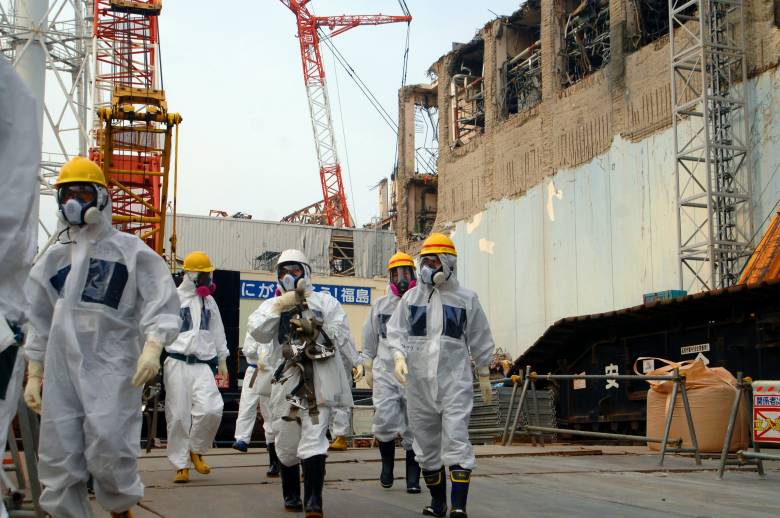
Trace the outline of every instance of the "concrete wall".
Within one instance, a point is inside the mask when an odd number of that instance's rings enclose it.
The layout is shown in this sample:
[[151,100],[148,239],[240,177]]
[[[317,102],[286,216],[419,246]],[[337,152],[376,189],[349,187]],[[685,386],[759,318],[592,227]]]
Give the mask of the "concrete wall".
[[[451,147],[449,113],[450,66],[458,51],[445,55],[432,67],[437,73],[440,122],[439,201],[435,230],[452,232],[459,253],[459,278],[478,293],[487,311],[498,345],[516,357],[531,345],[551,323],[563,317],[611,310],[642,303],[642,293],[678,287],[674,152],[671,125],[670,52],[668,35],[632,52],[628,43],[632,35],[625,0],[610,1],[610,32],[612,56],[607,66],[567,88],[561,87],[561,31],[567,12],[562,0],[529,0],[528,5],[539,10],[542,60],[542,100],[537,106],[503,118],[497,93],[501,91],[499,70],[513,41],[501,19],[490,22],[478,32],[484,43],[484,80],[487,97],[484,132],[460,146]],[[780,196],[780,151],[780,99],[777,66],[780,55],[780,33],[774,22],[773,0],[752,0],[746,3],[750,122],[755,228],[760,235]],[[404,236],[397,235],[400,247]]]
[[[478,32],[484,43],[484,74],[485,90],[487,94],[485,132],[462,146],[450,147],[449,92],[451,80],[449,67],[456,54],[447,54],[432,66],[438,75],[438,97],[440,120],[439,199],[436,229],[444,229],[483,210],[488,202],[521,195],[558,171],[573,168],[590,161],[610,149],[617,136],[636,143],[671,126],[670,63],[668,35],[632,52],[628,52],[625,0],[612,0],[610,4],[610,31],[612,56],[607,66],[566,89],[561,87],[561,29],[566,13],[561,0],[539,0],[542,62],[542,103],[504,119],[500,114],[500,69],[510,45],[506,40],[514,38],[500,20],[489,23]],[[775,67],[780,59],[780,32],[774,24],[773,1],[755,0],[746,4],[748,69],[752,78]],[[399,247],[404,245],[405,236],[398,234]]]
[[[608,150],[587,163],[571,169],[563,169],[530,189],[518,198],[489,202],[483,211],[455,223],[453,236],[458,252],[458,276],[465,285],[477,291],[486,310],[498,345],[516,357],[531,345],[556,320],[569,316],[602,312],[640,304],[644,293],[676,288],[678,284],[674,160],[671,128],[635,142],[617,136]],[[755,225],[758,236],[765,229],[780,197],[780,150],[777,145],[780,140],[780,71],[774,69],[750,80],[752,161]]]

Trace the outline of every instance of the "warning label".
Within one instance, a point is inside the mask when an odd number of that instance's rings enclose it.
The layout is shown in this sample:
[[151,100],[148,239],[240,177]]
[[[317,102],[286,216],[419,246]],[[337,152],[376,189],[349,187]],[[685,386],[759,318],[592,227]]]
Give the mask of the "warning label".
[[705,344],[700,344],[688,346],[683,346],[680,351],[681,355],[694,354],[710,351],[710,343],[703,343]]
[[780,381],[755,381],[753,385],[753,418],[754,440],[757,442],[763,442],[780,443]]

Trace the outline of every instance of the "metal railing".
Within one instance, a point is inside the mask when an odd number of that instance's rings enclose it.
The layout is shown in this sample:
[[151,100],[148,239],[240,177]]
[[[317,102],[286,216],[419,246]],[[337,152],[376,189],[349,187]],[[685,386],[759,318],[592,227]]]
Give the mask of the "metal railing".
[[[531,370],[531,366],[527,366],[523,376],[513,376],[509,378],[514,385],[510,403],[510,408],[514,401],[520,381],[522,380],[522,387],[511,431],[508,418],[505,424],[502,440],[502,445],[512,444],[518,425],[519,417],[526,402],[527,396],[530,390],[533,406],[531,413],[535,424],[524,424],[519,428],[523,433],[530,436],[533,440],[538,439],[540,446],[544,446],[543,433],[556,433],[607,439],[661,443],[659,465],[663,465],[666,453],[692,453],[697,465],[701,465],[701,458],[685,383],[685,374],[675,368],[672,375],[660,376],[638,375],[624,375],[554,374],[540,375]],[[538,400],[536,396],[536,384],[537,380],[552,381],[596,380],[673,381],[670,404],[666,415],[663,437],[659,438],[653,437],[539,426]],[[669,439],[678,394],[681,398],[690,437],[691,448],[683,448],[681,438]]]
[[[9,443],[13,464],[12,469],[16,476],[16,484],[12,484],[8,477],[3,477],[3,486],[25,499],[21,502],[13,500],[7,502],[7,508],[10,518],[25,518],[29,517],[40,518],[46,516],[39,504],[41,489],[38,476],[37,459],[39,428],[39,418],[26,405],[20,395],[17,416],[22,439],[24,462],[16,446],[16,438],[13,433],[9,433]],[[25,481],[25,472],[28,477]]]

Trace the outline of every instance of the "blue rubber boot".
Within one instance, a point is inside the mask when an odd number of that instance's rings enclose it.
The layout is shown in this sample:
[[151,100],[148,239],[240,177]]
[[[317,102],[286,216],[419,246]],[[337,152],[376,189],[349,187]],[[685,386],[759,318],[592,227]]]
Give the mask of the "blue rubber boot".
[[450,477],[452,485],[451,490],[451,505],[450,518],[467,518],[466,507],[470,478],[471,470],[465,469],[458,465],[454,465],[450,467]]
[[437,470],[433,471],[422,470],[422,472],[427,486],[431,494],[431,504],[423,509],[422,515],[431,516],[442,518],[446,516],[447,510],[445,470],[443,466]]

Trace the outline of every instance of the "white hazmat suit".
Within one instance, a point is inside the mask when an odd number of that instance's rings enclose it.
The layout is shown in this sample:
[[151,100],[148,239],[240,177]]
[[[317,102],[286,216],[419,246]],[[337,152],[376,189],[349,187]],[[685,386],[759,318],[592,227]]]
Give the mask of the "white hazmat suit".
[[111,227],[110,205],[100,211],[100,222],[80,227],[71,226],[34,266],[25,289],[31,301],[30,321],[32,329],[24,351],[29,361],[44,362],[43,407],[40,433],[39,472],[43,491],[39,502],[47,512],[58,518],[82,518],[92,516],[85,485],[91,473],[98,502],[109,511],[122,512],[136,504],[143,497],[143,485],[137,471],[142,417],[140,411],[142,388],[132,386],[131,382],[145,339],[164,345],[173,342],[179,330],[179,303],[174,283],[163,259],[136,236],[120,232]]
[[[254,339],[262,343],[271,343],[275,352],[287,358],[276,371],[271,390],[271,403],[276,453],[281,465],[282,492],[285,510],[290,511],[304,510],[308,516],[322,516],[322,500],[328,444],[326,432],[332,408],[352,406],[351,384],[345,370],[345,362],[349,361],[352,368],[360,361],[354,349],[345,313],[338,301],[329,294],[311,291],[311,269],[303,252],[290,249],[281,253],[276,264],[279,296],[264,302],[249,318],[248,331]],[[304,500],[300,498],[299,461],[304,473]]]
[[[271,380],[275,369],[280,359],[277,355],[271,356],[271,343],[262,344],[253,339],[251,335],[247,332],[242,349],[247,361],[247,368],[244,375],[238,413],[235,430],[235,440],[249,444],[256,420],[258,407],[263,419],[263,427],[267,444],[274,443],[274,436],[270,405]],[[257,373],[254,384],[250,387],[251,380],[255,375]]]
[[[23,288],[35,253],[38,204],[38,175],[40,158],[41,132],[39,123],[30,115],[35,112],[35,100],[6,59],[0,55],[0,168],[3,172],[4,186],[0,201],[0,452],[4,452],[10,423],[17,412],[22,386],[25,362],[19,346],[19,328],[26,318],[27,302]],[[0,500],[0,517],[7,516],[4,504]]]
[[375,409],[372,432],[377,439],[382,442],[394,441],[399,434],[402,439],[402,446],[406,451],[412,448],[412,434],[407,417],[405,389],[396,378],[394,374],[394,362],[392,352],[387,343],[387,324],[398,306],[401,298],[391,293],[379,299],[372,307],[368,318],[363,325],[361,356],[372,360],[373,386],[372,396]]
[[[345,438],[352,434],[352,407],[334,407],[332,410],[329,426],[332,438],[340,442],[338,438]],[[347,379],[352,379],[352,373],[353,365],[361,358],[350,335],[348,342],[347,340],[342,351],[342,359]],[[331,449],[341,449],[337,442],[331,444]],[[342,445],[346,448],[345,440]]]
[[481,369],[488,366],[494,350],[494,344],[487,319],[475,293],[459,285],[455,275],[455,257],[447,254],[439,254],[446,280],[436,286],[422,282],[404,294],[387,327],[388,345],[394,354],[405,356],[408,367],[407,386],[408,415],[416,442],[417,459],[424,471],[433,471],[445,466],[458,465],[467,470],[474,469],[475,457],[468,433],[468,425],[473,404],[473,379],[471,360]]
[[223,324],[217,304],[211,295],[203,297],[196,294],[196,286],[186,272],[179,287],[181,328],[177,339],[165,348],[168,354],[163,367],[166,396],[165,409],[167,425],[167,452],[169,460],[177,470],[190,467],[190,452],[203,455],[210,449],[219,427],[223,409],[223,401],[215,380],[215,370],[219,361],[229,357]]
[[[293,372],[285,371],[282,375],[287,381],[272,385],[271,401],[277,454],[282,464],[289,466],[309,457],[326,454],[328,444],[325,433],[330,417],[331,409],[338,407],[352,407],[351,385],[344,368],[343,354],[355,367],[360,361],[352,343],[346,315],[338,301],[328,294],[320,292],[310,292],[306,300],[312,312],[324,321],[323,329],[336,345],[336,355],[314,363],[315,388],[319,412],[318,424],[313,424],[306,410],[300,412],[302,424],[282,419],[289,414],[290,404],[285,398],[300,379],[297,369]],[[249,317],[249,331],[255,340],[262,342],[272,342],[274,351],[280,351],[290,326],[288,313],[279,313],[275,307],[275,299],[268,299]]]

